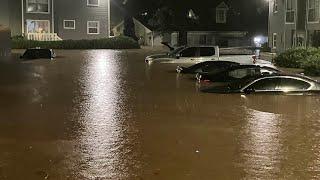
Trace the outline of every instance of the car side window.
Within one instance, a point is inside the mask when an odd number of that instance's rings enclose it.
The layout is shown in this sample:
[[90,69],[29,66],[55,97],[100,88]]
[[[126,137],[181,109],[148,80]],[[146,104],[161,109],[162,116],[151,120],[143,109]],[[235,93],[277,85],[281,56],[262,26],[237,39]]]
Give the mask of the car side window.
[[279,80],[275,78],[271,78],[269,79],[263,79],[256,82],[248,87],[247,89],[251,89],[257,91],[262,91],[271,90],[271,91],[276,89],[277,85],[279,82]]
[[203,57],[214,56],[215,54],[215,49],[212,47],[201,47],[200,50],[200,56]]
[[254,76],[260,74],[260,71],[258,69],[254,68],[246,68],[242,69],[239,69],[231,71],[230,71],[228,75],[231,77],[239,79],[243,78],[247,76]]
[[276,90],[287,91],[296,91],[307,90],[311,85],[308,83],[304,81],[296,79],[286,78],[281,78],[279,86],[277,86]]
[[196,57],[198,53],[198,48],[194,47],[190,47],[190,48],[185,49],[180,53],[181,57]]

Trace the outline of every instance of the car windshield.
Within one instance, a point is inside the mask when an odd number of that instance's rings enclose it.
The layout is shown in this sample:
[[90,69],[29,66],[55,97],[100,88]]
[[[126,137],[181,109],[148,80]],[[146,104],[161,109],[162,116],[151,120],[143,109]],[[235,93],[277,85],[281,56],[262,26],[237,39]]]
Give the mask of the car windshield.
[[179,47],[174,50],[169,52],[168,55],[172,55],[171,56],[176,54],[180,51],[186,47]]

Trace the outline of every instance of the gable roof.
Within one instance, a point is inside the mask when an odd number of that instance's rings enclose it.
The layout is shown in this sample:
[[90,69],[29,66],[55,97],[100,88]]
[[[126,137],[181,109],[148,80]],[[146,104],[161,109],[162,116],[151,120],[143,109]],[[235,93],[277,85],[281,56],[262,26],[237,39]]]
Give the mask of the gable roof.
[[[134,24],[136,25],[137,24],[145,28],[148,33],[153,31],[151,30],[143,24],[138,20],[135,18],[133,18]],[[123,19],[120,23],[113,28],[112,29],[112,30],[116,30],[116,29],[124,24],[124,20]]]
[[228,5],[223,1],[217,6],[215,7],[218,9],[229,9]]

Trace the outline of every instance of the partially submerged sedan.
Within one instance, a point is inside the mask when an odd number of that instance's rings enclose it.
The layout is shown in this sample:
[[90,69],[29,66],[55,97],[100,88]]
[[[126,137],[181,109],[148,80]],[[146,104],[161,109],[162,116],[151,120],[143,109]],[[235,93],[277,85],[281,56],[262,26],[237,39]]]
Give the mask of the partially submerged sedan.
[[197,73],[196,78],[200,83],[200,81],[219,82],[232,82],[250,78],[258,78],[267,75],[279,74],[282,72],[279,70],[271,67],[267,67],[256,65],[238,65],[240,66],[235,66],[228,69],[224,71],[217,72],[201,73]]
[[204,73],[220,72],[228,69],[235,66],[239,66],[240,64],[235,62],[227,61],[204,61],[206,62],[199,63],[189,67],[185,67],[177,66],[177,70],[176,68],[177,73],[189,74]]
[[202,90],[202,92],[211,93],[227,94],[232,93],[242,93],[246,94],[259,93],[286,94],[284,95],[309,95],[316,94],[320,93],[320,85],[318,82],[307,77],[295,75],[272,75],[270,76],[266,76],[256,79],[251,78],[241,81],[234,82],[223,86],[215,86]]

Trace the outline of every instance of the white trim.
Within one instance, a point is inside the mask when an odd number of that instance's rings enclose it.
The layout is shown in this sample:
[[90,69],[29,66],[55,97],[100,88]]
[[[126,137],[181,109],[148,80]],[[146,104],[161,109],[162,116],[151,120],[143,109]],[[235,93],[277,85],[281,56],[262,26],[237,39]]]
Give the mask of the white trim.
[[277,48],[277,42],[278,40],[277,33],[273,33],[272,36],[272,48],[275,49]]
[[309,4],[310,0],[307,0],[307,11],[306,9],[307,14],[306,15],[307,19],[307,23],[312,24],[319,23],[320,11],[319,6],[320,5],[318,0],[318,11],[316,7],[314,7],[315,11],[316,9],[318,13],[317,20],[315,21],[309,21],[309,11],[310,9]]
[[28,12],[28,5],[29,1],[28,3],[29,0],[26,0],[26,13],[33,14],[50,14],[51,13],[50,8],[51,8],[50,1],[51,0],[47,0],[48,4],[48,12]]
[[54,33],[55,29],[54,31],[55,26],[53,25],[55,25],[54,12],[54,0],[51,0],[51,8],[52,6],[51,13],[52,11],[51,15],[51,19],[52,25],[51,24],[52,28],[52,32]]
[[30,19],[26,19],[26,32],[28,35],[28,26],[27,22],[30,21],[47,21],[48,23],[49,28],[48,26],[48,29],[50,31],[45,33],[51,33],[51,31],[50,26],[51,28],[50,20],[38,20]]
[[[291,7],[293,8],[289,11],[288,10],[287,8],[288,0],[285,0],[285,24],[295,24],[296,20],[296,12],[294,7]],[[292,12],[294,13],[294,18],[293,22],[287,22],[287,12]],[[295,0],[290,0],[288,1],[292,1],[292,6],[293,6]],[[296,2],[297,4],[297,1]]]
[[[100,21],[87,21],[87,34],[94,35],[100,34]],[[91,22],[97,23],[97,33],[89,33],[89,28],[93,28],[94,27],[89,27],[89,23],[93,23]]]
[[21,15],[22,13],[21,17],[22,15],[21,19],[22,17],[21,22],[21,31],[23,36],[25,33],[25,28],[24,13],[24,0],[21,0]]
[[[227,13],[228,9],[226,8],[216,8],[216,23],[221,24],[225,24],[227,21]],[[218,11],[223,11],[223,16],[224,14],[223,19],[223,20],[219,18],[221,17],[218,16]]]
[[111,33],[111,17],[110,4],[110,0],[107,0],[108,6],[108,32],[109,30],[108,35],[110,39]]
[[[75,23],[75,20],[68,20],[63,20],[63,28],[66,29],[72,30],[76,29],[75,26],[76,26]],[[65,22],[67,22],[68,21],[70,22],[71,21],[74,23],[73,25],[75,25],[72,27],[67,27],[65,26]]]
[[98,1],[98,4],[90,4],[90,1],[89,3],[90,0],[87,0],[87,6],[95,7],[99,7],[100,5],[100,0],[96,0]]

